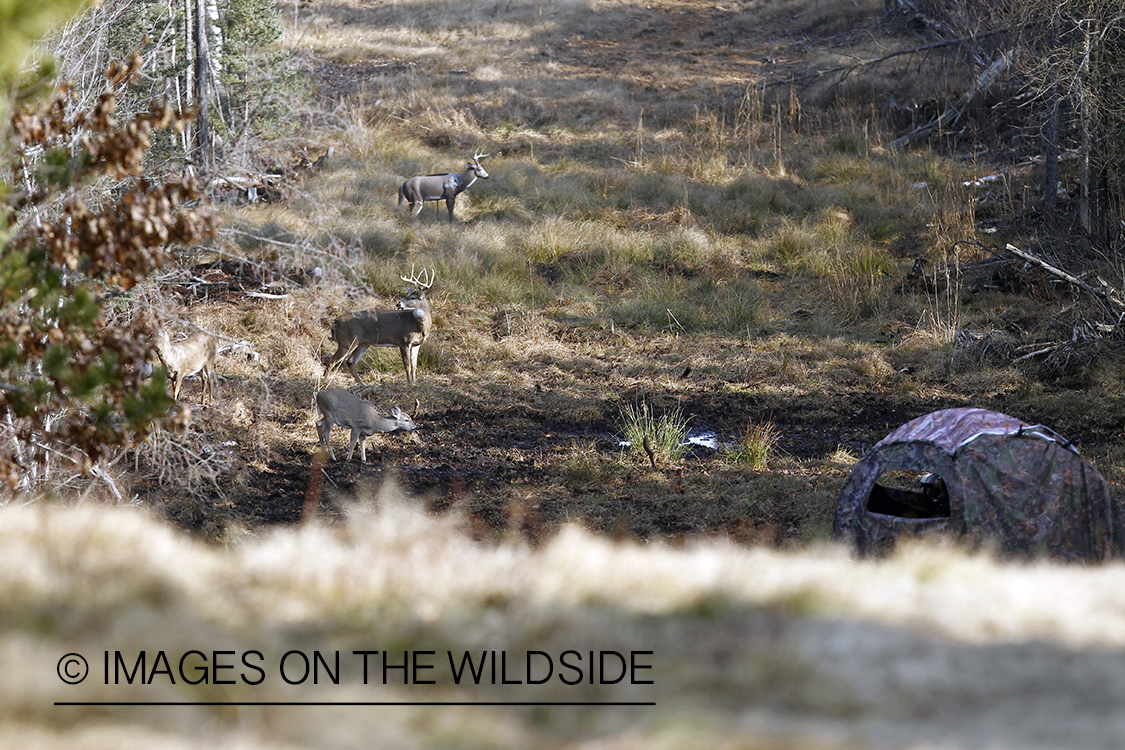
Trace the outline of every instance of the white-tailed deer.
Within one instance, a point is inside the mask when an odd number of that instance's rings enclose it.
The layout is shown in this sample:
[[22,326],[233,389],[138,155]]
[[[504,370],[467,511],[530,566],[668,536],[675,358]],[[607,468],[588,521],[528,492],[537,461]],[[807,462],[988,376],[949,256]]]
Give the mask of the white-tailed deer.
[[356,370],[356,365],[370,346],[397,346],[400,351],[408,383],[413,383],[417,375],[417,363],[419,350],[429,332],[432,322],[430,307],[424,291],[433,284],[435,273],[432,268],[427,282],[418,279],[412,268],[411,276],[400,278],[418,286],[399,302],[397,310],[377,310],[353,311],[338,318],[332,323],[332,337],[338,348],[325,364],[326,372],[347,358],[349,369],[358,384],[365,385]]
[[460,173],[438,174],[412,177],[400,185],[398,193],[399,198],[398,205],[401,206],[404,200],[408,201],[411,212],[415,215],[421,214],[425,201],[446,200],[450,223],[453,223],[454,207],[456,196],[468,188],[478,179],[489,179],[489,175],[480,163],[481,159],[486,158],[488,154],[481,154],[478,150],[467,164],[466,171]]
[[199,373],[201,384],[201,404],[205,404],[208,396],[214,401],[214,365],[218,347],[216,339],[206,332],[199,332],[182,341],[176,342],[171,341],[166,329],[160,328],[156,334],[157,353],[173,378],[173,399],[178,401],[178,396],[185,378]]
[[372,404],[343,389],[329,388],[316,393],[316,401],[322,417],[316,424],[320,442],[332,461],[337,461],[330,443],[331,428],[336,424],[351,429],[348,460],[351,461],[357,442],[360,448],[362,462],[366,464],[365,441],[371,434],[415,430],[416,425],[410,416],[397,407],[393,407],[389,416],[381,414]]

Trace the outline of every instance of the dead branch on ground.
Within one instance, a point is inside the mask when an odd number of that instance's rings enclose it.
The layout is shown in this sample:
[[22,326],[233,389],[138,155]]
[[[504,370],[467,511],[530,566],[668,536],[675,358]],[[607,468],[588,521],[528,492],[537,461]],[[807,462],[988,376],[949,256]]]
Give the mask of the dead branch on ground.
[[913,142],[937,130],[945,130],[957,124],[973,101],[981,94],[991,89],[1008,69],[1016,56],[1018,50],[1012,49],[1003,53],[979,76],[965,93],[938,115],[925,124],[902,136],[886,144],[887,148],[896,149]]
[[1038,266],[1048,273],[1069,283],[1087,292],[1096,298],[1110,305],[1121,312],[1125,312],[1125,300],[1106,282],[1099,277],[1098,279],[1105,288],[1101,289],[1095,288],[1078,277],[1059,268],[1009,243],[1004,249],[1022,259]]
[[1014,30],[1015,27],[1008,26],[972,35],[936,41],[913,47],[897,50],[875,58],[865,59],[852,63],[834,66],[800,75],[759,84],[758,88],[759,92],[776,86],[803,83],[841,72],[841,80],[856,72],[868,67],[872,67],[900,56],[927,53],[936,49],[959,46],[971,42],[977,42],[988,37]]
[[1082,344],[1121,337],[1125,332],[1125,298],[1107,282],[1098,275],[1097,280],[1102,288],[1094,287],[1075,274],[1065,270],[1009,243],[1004,247],[1007,252],[1041,269],[1053,277],[1060,279],[1087,293],[1098,301],[1104,314],[1116,314],[1116,321],[1112,323],[1095,321],[1076,309],[1077,319],[1070,324],[1070,338],[1052,342],[1041,342],[1024,346],[1022,350],[1032,350],[1011,360],[1016,363],[1045,355],[1047,363],[1062,367],[1074,355]]

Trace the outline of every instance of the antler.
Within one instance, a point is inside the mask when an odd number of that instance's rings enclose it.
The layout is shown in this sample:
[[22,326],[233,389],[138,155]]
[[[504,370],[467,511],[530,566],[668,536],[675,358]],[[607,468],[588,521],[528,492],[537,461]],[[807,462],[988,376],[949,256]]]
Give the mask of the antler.
[[[427,283],[418,278],[413,263],[410,277],[402,276],[400,278],[410,284],[416,285],[424,289],[429,289],[432,285],[436,277],[436,271],[431,268]],[[425,277],[425,269],[422,270],[423,277]]]
[[478,161],[481,159],[486,158],[490,155],[481,153],[479,148],[472,157],[474,161]]

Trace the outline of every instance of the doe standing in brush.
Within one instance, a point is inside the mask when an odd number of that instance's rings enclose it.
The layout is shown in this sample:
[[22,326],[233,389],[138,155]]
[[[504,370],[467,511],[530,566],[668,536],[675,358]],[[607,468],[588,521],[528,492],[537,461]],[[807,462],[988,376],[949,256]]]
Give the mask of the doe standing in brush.
[[214,401],[214,368],[218,347],[216,339],[212,335],[201,331],[182,341],[172,342],[166,329],[162,327],[156,332],[156,342],[157,353],[173,380],[173,400],[177,401],[185,378],[198,374],[201,381],[200,405],[206,404],[208,396]]
[[426,201],[446,200],[450,223],[453,224],[453,215],[456,196],[468,188],[478,179],[489,179],[489,175],[479,162],[488,155],[477,152],[467,164],[465,171],[461,173],[437,174],[413,177],[403,182],[398,191],[399,198],[398,205],[401,206],[404,200],[408,201],[413,215],[419,215]]

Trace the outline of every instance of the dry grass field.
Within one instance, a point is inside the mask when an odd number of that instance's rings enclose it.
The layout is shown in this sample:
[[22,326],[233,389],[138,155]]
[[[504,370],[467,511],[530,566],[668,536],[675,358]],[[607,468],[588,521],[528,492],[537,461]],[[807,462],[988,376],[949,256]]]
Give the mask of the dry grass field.
[[[970,264],[982,259],[971,177],[998,169],[919,151],[888,151],[871,107],[883,105],[882,77],[801,88],[801,99],[760,86],[843,60],[884,53],[902,40],[873,33],[878,3],[754,4],[630,3],[410,3],[289,7],[286,44],[300,53],[312,88],[294,103],[295,135],[257,145],[260,163],[287,165],[335,149],[318,169],[294,169],[279,202],[224,207],[226,225],[216,250],[183,257],[183,269],[145,292],[176,330],[206,329],[230,341],[249,341],[262,359],[220,358],[221,404],[199,410],[187,435],[160,437],[120,464],[119,492],[208,537],[301,516],[316,439],[312,394],[321,387],[355,385],[345,370],[322,377],[321,357],[333,351],[328,324],[345,310],[394,306],[412,269],[433,269],[434,331],[421,353],[421,382],[407,386],[394,348],[374,348],[360,364],[373,403],[417,411],[418,433],[373,438],[374,460],[328,466],[323,509],[391,475],[436,510],[466,505],[483,537],[518,529],[533,541],[547,538],[568,519],[619,536],[661,540],[712,532],[745,541],[801,545],[827,538],[836,493],[854,460],[890,429],[927,411],[962,404],[1000,409],[1067,434],[1113,478],[1121,409],[1115,368],[1095,363],[1068,379],[1012,367],[998,354],[1032,341],[1052,322],[1045,300],[1016,292]],[[395,204],[397,185],[413,174],[457,169],[479,148],[492,175],[459,196],[454,227],[432,203],[416,219]],[[691,436],[712,437],[720,448],[663,446],[654,469],[638,446],[622,447],[630,415],[644,410],[654,422],[679,417]],[[934,55],[895,73],[895,94],[958,85],[949,60]],[[765,458],[748,463],[747,438],[770,426]],[[927,260],[922,278],[907,278],[916,260]],[[1013,175],[1009,202],[1022,192]]]
[[[194,250],[136,297],[177,331],[209,330],[224,343],[246,342],[260,357],[219,356],[217,403],[195,407],[186,433],[160,433],[94,478],[45,479],[43,493],[0,508],[0,745],[13,747],[148,748],[1113,748],[1125,733],[1119,708],[1125,696],[1124,568],[1005,562],[939,544],[909,545],[885,561],[857,561],[829,539],[836,496],[855,460],[902,422],[942,407],[979,405],[1050,426],[1073,440],[1112,482],[1125,470],[1118,440],[1124,411],[1114,352],[1062,371],[1006,356],[1051,334],[1059,299],[979,262],[986,208],[972,178],[1004,173],[1003,207],[1019,214],[1027,169],[917,151],[888,151],[895,100],[958,91],[965,81],[941,53],[835,83],[814,77],[792,94],[771,84],[904,45],[877,29],[880,1],[726,2],[344,0],[285,5],[286,37],[309,81],[292,106],[293,133],[245,148],[263,168],[279,164],[288,177],[276,202],[220,206],[225,225],[214,247]],[[421,351],[419,382],[407,384],[396,349],[373,348],[359,364],[370,402],[415,413],[418,431],[370,437],[367,462],[318,463],[314,392],[355,385],[347,369],[324,374],[331,320],[347,310],[394,306],[412,269],[433,269],[433,331]],[[653,684],[458,684],[437,668],[434,686],[364,678],[354,651],[505,654],[522,670],[528,652],[643,652]],[[456,170],[478,149],[491,176],[458,197],[454,225],[432,203],[416,218],[395,204],[398,185],[411,175]],[[289,651],[344,655],[339,682],[286,684],[277,665]],[[176,665],[188,652],[233,652],[228,683],[188,684]],[[115,651],[133,668],[140,651],[169,660],[150,680],[113,684]],[[70,651],[88,657],[92,676],[80,686],[60,681],[55,665]],[[659,434],[652,463],[636,442],[638,422]],[[318,168],[296,167],[333,147]],[[1017,225],[1003,239],[1027,239]]]

